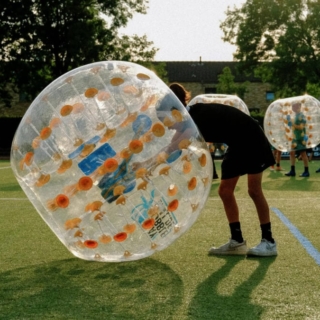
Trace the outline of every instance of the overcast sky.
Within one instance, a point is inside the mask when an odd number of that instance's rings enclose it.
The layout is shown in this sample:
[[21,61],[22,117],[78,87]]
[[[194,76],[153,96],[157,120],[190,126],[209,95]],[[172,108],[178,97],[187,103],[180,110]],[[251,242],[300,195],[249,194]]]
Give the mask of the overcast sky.
[[235,6],[239,7],[246,1],[242,0],[149,0],[149,8],[146,15],[139,14],[135,14],[132,20],[130,20],[128,26],[120,30],[121,33],[131,35],[136,34],[140,36],[146,34],[149,41],[153,41],[155,47],[160,48],[155,58],[156,61],[196,61],[202,58],[202,61],[233,61],[232,53],[235,51],[235,47],[221,40],[223,34],[219,26],[222,21],[225,20],[225,13],[228,6]]

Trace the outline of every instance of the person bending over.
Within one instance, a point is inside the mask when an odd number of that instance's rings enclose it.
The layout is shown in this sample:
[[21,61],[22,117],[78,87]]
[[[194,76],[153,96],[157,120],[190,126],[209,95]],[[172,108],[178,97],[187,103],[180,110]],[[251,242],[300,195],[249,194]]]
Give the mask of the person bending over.
[[[199,103],[187,108],[191,117],[199,129],[205,141],[220,141],[226,143],[228,147],[223,159],[221,166],[222,175],[218,193],[223,203],[227,219],[229,224],[231,236],[227,243],[218,247],[212,247],[209,251],[209,255],[236,255],[273,256],[277,255],[277,246],[272,234],[269,207],[262,189],[262,176],[265,169],[275,164],[275,160],[271,150],[270,145],[263,131],[258,122],[248,115],[234,107],[213,103],[207,104]],[[249,249],[243,237],[241,228],[238,204],[235,197],[234,190],[241,175],[247,175],[248,192],[256,208],[261,230],[261,240],[259,244]],[[245,157],[243,155],[244,146],[251,146],[246,151]],[[174,88],[170,87],[174,93]]]

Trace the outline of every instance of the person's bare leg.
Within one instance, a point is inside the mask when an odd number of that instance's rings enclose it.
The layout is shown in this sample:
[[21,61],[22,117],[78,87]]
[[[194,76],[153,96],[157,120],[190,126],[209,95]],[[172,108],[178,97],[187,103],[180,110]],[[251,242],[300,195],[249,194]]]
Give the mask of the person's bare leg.
[[260,224],[265,224],[270,222],[270,216],[269,207],[264,195],[262,188],[262,178],[263,172],[256,174],[248,174],[248,192],[255,205],[257,212],[259,218]]
[[248,174],[248,192],[254,203],[257,211],[260,223],[261,231],[261,242],[257,246],[250,248],[247,252],[248,256],[277,256],[277,247],[275,242],[272,236],[269,207],[262,190],[261,182],[263,173],[258,174]]
[[239,222],[239,211],[237,203],[234,194],[235,187],[239,179],[239,175],[238,177],[227,179],[222,179],[219,188],[219,195],[223,203],[226,215],[229,223],[238,222]]
[[276,163],[279,164],[280,164],[281,158],[281,151],[277,150],[276,151],[276,158],[275,156],[276,160]]
[[290,162],[291,166],[295,166],[295,160],[296,162],[295,155],[295,151],[291,151],[290,154]]
[[302,151],[300,154],[304,164],[305,169],[307,166],[308,168],[308,161],[309,163],[308,157],[306,151]]
[[237,203],[234,194],[235,187],[238,181],[239,176],[234,178],[226,179],[222,179],[219,187],[219,195],[222,200],[227,218],[228,219],[231,235],[230,241],[227,243],[219,247],[213,247],[209,249],[209,254],[214,255],[246,255],[247,251],[246,241],[242,238],[242,234],[241,229],[239,218],[239,211]]

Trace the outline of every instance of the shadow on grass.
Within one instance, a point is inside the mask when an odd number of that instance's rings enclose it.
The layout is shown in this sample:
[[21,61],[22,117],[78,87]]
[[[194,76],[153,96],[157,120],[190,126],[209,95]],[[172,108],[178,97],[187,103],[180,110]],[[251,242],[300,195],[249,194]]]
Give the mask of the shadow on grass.
[[12,183],[8,184],[0,185],[0,191],[5,192],[11,192],[22,191],[22,190],[19,184],[17,183]]
[[171,319],[177,305],[181,305],[183,290],[183,285],[180,277],[164,264],[149,258],[128,263],[101,263],[72,259],[58,261],[44,265],[18,269],[0,274],[0,291],[1,319],[80,319],[140,319]]
[[[229,276],[229,274],[239,261],[243,260],[243,257],[238,257],[226,256],[220,258],[225,260],[225,264],[220,269],[214,273],[198,286],[196,295],[190,305],[188,319],[197,319],[201,320],[210,319],[215,319],[219,320],[232,319],[256,320],[260,319],[264,311],[262,306],[258,305],[254,305],[251,301],[250,295],[264,278],[269,267],[275,260],[275,257],[261,258],[248,258],[248,259],[257,261],[258,265],[249,278],[244,281],[237,287],[233,291],[232,295],[219,294],[219,282],[223,280]],[[234,285],[233,279],[230,279],[230,286]]]

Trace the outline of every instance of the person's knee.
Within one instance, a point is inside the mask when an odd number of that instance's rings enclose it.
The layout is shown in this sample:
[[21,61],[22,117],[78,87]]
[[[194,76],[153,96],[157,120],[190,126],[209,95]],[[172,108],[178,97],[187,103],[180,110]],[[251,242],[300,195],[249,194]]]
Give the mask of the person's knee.
[[257,199],[257,198],[261,197],[262,193],[262,192],[261,188],[248,188],[248,192],[249,196],[253,199]]
[[220,185],[218,192],[219,195],[221,199],[225,199],[229,197],[229,196],[233,194],[233,190],[225,186]]

